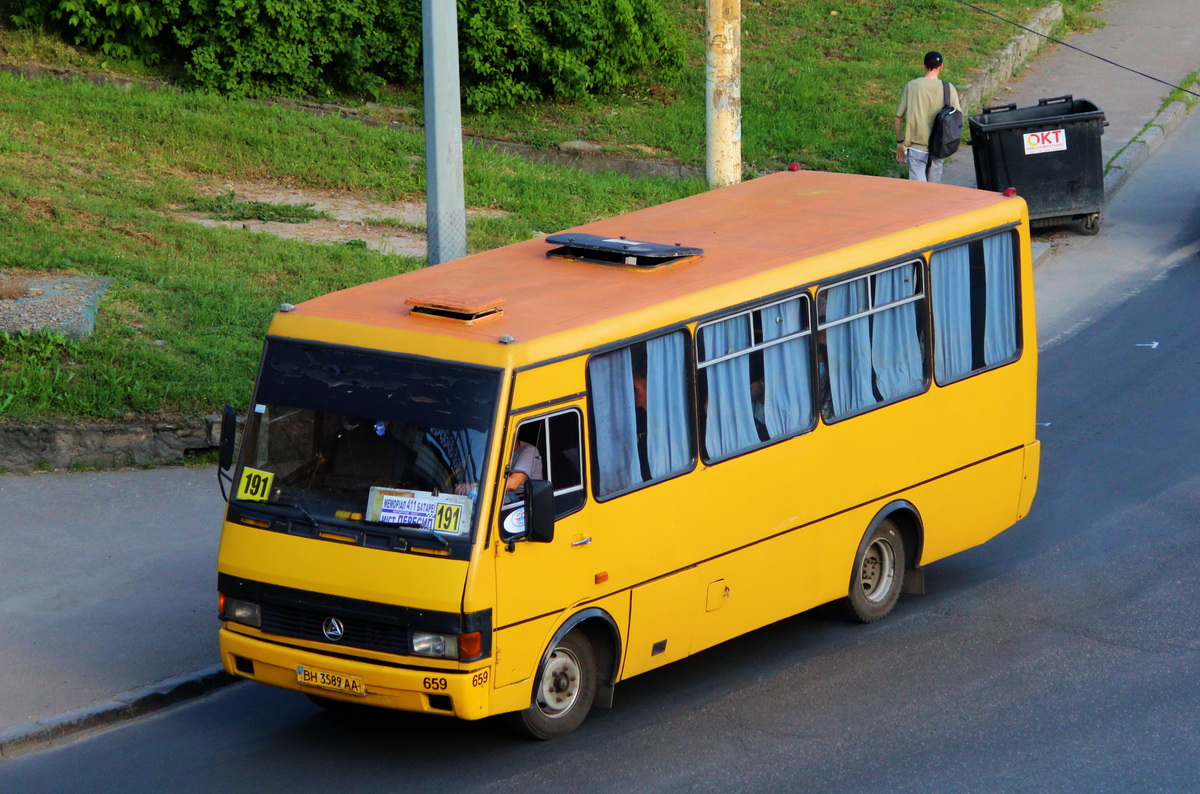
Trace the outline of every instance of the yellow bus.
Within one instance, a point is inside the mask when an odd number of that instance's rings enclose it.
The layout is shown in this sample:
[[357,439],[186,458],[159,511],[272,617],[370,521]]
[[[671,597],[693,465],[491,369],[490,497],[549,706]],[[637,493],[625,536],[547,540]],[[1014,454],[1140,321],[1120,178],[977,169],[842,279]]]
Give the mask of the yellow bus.
[[354,703],[470,719],[511,712],[519,728],[543,740],[575,730],[592,707],[611,707],[616,683],[818,605],[835,601],[851,620],[871,622],[887,615],[902,592],[923,592],[925,565],[988,540],[1026,515],[1037,487],[1040,448],[1035,436],[1036,351],[1029,229],[1025,201],[983,191],[889,179],[798,171],[781,173],[283,307],[270,324],[236,465],[231,434],[225,433],[220,466],[231,487],[219,552],[220,650],[228,673],[302,693],[331,708]]

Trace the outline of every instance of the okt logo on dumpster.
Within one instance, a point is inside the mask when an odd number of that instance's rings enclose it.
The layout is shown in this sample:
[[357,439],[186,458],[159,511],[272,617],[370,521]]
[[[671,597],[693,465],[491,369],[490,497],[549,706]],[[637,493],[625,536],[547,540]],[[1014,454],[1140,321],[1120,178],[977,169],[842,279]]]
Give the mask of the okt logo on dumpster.
[[1048,131],[1027,133],[1023,136],[1024,152],[1027,155],[1059,151],[1065,151],[1067,147],[1065,129],[1057,129]]

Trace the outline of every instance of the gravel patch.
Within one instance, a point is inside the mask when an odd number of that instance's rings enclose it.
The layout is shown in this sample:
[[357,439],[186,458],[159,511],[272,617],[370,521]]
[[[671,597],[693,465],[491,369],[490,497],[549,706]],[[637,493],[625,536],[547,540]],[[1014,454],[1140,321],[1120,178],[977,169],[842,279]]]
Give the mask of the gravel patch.
[[[207,226],[217,226],[270,234],[280,237],[327,245],[355,243],[384,254],[414,257],[426,257],[427,243],[425,231],[426,207],[424,202],[384,202],[367,200],[346,192],[329,190],[310,190],[281,186],[265,182],[238,182],[200,190],[215,195],[233,192],[238,201],[255,201],[283,205],[309,205],[314,210],[327,213],[332,217],[315,219],[302,223],[249,220],[225,221],[213,219],[211,213],[177,210],[173,213],[183,220]],[[508,213],[500,210],[467,209],[468,220],[483,217],[499,217]]]
[[33,333],[44,330],[58,331],[68,338],[83,339],[91,335],[94,329],[98,301],[111,284],[112,279],[72,275],[34,274],[0,270],[0,331],[11,333]]

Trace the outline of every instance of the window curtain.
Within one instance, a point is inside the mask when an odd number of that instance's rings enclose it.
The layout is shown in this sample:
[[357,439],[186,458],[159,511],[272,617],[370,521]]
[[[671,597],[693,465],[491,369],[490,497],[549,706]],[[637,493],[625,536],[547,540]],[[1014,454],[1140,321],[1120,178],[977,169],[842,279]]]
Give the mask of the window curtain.
[[[709,459],[720,458],[760,443],[754,423],[750,392],[749,357],[742,355],[705,368],[708,402],[705,413],[705,449]],[[701,328],[701,332],[706,358],[715,358],[730,352],[746,349],[750,344],[749,315],[742,315]]]
[[[872,359],[876,377],[876,386],[884,401],[920,391],[924,379],[921,344],[916,329],[916,302],[881,310],[873,316],[872,347]],[[916,290],[916,266],[911,265],[892,269],[875,275],[875,305],[880,306],[914,296]]]
[[[812,404],[810,378],[809,337],[805,336],[769,347],[764,350],[764,422],[772,439],[798,432],[809,425],[812,415]],[[766,342],[800,332],[804,327],[802,313],[804,302],[799,297],[761,311],[763,341]]]
[[[833,416],[840,417],[853,413],[872,404],[874,400],[871,379],[871,347],[869,317],[864,317],[826,329],[826,341]],[[861,279],[826,289],[826,322],[832,322],[866,310],[866,280]]]
[[986,304],[984,346],[984,363],[988,366],[1004,361],[1014,356],[1016,352],[1016,319],[1014,265],[1011,233],[1002,233],[983,239],[985,277],[986,281]]
[[663,477],[686,468],[691,459],[688,425],[688,407],[684,333],[675,333],[647,341],[647,451],[652,478]]
[[598,470],[597,492],[602,495],[624,490],[641,481],[640,465],[638,460],[637,439],[631,357],[629,349],[623,349],[593,357],[590,365],[592,410],[594,415]]
[[931,262],[931,298],[933,303],[935,355],[935,373],[939,382],[951,381],[970,373],[972,366],[972,346],[969,245],[961,245],[934,253]]

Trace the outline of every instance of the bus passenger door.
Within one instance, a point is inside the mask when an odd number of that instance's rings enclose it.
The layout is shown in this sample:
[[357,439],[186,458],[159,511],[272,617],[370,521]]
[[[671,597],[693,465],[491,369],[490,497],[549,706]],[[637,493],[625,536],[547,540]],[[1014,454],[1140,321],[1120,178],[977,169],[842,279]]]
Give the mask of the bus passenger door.
[[[520,540],[508,545],[500,536],[493,536],[491,543],[496,544],[496,601],[494,625],[509,626],[537,617],[555,614],[595,595],[598,589],[591,538],[582,509],[586,501],[584,470],[585,452],[582,439],[582,409],[577,405],[525,417],[519,421],[505,448],[507,461],[512,461],[515,447],[521,442],[537,449],[543,477],[554,485],[556,522],[553,542],[545,543]],[[498,685],[515,682],[532,674],[532,670],[510,669],[502,660],[497,670]],[[503,527],[523,507],[515,494],[501,506],[499,527]],[[499,648],[499,658],[513,659],[512,655]],[[532,652],[540,656],[542,647]]]

